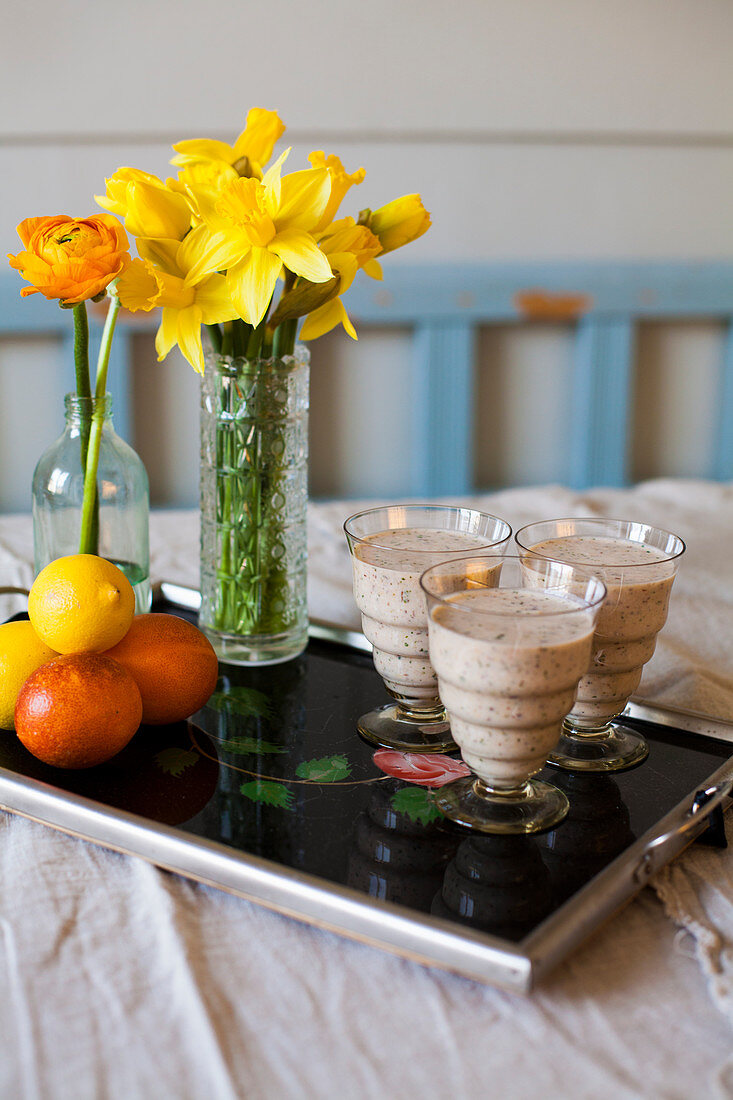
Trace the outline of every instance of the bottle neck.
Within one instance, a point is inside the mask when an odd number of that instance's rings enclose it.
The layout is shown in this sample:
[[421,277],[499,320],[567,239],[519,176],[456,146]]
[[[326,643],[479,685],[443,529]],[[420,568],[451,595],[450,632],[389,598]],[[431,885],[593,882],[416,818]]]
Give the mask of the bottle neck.
[[112,424],[112,398],[109,393],[98,399],[94,397],[88,398],[79,397],[76,393],[67,393],[64,398],[66,426],[78,430],[84,423],[89,424],[94,415],[98,416],[101,410],[104,424]]

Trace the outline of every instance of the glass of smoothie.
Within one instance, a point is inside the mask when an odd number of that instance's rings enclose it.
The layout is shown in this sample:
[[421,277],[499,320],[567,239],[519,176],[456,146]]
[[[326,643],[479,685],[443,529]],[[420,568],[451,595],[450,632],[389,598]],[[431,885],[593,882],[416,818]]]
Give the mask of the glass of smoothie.
[[361,613],[363,632],[373,647],[374,664],[395,703],[382,706],[362,716],[357,723],[360,734],[378,746],[412,752],[443,752],[455,749],[428,653],[427,611],[419,577],[430,565],[450,557],[505,545],[511,534],[511,527],[501,518],[466,507],[396,505],[367,510],[352,516],[343,524],[352,558],[355,602]]
[[645,760],[649,747],[640,733],[614,720],[621,715],[640,681],[644,665],[654,653],[657,634],[666,621],[671,588],[685,546],[682,540],[672,533],[642,523],[604,518],[569,518],[529,524],[515,534],[521,555],[545,556],[592,568],[604,580],[608,593],[597,623],[590,665],[579,686],[577,701],[564,721],[562,738],[549,761],[573,771],[616,771],[633,766]]
[[427,598],[429,618],[429,650],[453,734],[464,760],[474,774],[443,786],[432,795],[440,812],[458,823],[487,833],[518,834],[547,830],[564,818],[569,804],[565,794],[553,785],[533,777],[543,768],[561,733],[563,719],[574,703],[578,682],[588,667],[596,619],[606,592],[603,582],[587,569],[539,558],[532,562],[531,576],[520,558],[475,556],[438,564],[424,572],[421,583]]

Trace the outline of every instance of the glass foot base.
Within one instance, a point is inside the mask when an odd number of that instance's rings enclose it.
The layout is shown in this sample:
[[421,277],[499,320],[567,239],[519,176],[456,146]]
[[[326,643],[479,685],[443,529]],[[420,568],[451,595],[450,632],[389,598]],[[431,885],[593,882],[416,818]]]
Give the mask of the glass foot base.
[[564,729],[558,744],[549,757],[548,763],[574,772],[604,772],[625,770],[636,766],[645,760],[649,751],[648,744],[640,734],[626,726],[613,724],[605,734],[583,734]]
[[357,724],[358,732],[369,742],[378,746],[408,752],[440,753],[454,751],[457,747],[452,738],[448,721],[410,719],[396,704],[389,704],[359,717]]
[[224,663],[236,665],[270,665],[284,662],[299,656],[307,646],[308,638],[307,627],[301,631],[272,635],[241,635],[229,634],[201,624],[201,628],[213,647],[219,660]]
[[500,793],[489,788],[473,775],[446,785],[433,792],[433,801],[442,814],[457,823],[484,833],[501,834],[526,834],[548,830],[558,824],[568,814],[569,802],[564,793],[552,785],[541,780],[531,779],[517,792]]

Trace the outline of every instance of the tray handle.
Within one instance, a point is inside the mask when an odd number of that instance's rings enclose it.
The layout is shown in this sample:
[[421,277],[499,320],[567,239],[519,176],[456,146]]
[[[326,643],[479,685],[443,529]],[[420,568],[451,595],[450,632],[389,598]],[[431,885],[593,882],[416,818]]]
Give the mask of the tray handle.
[[635,883],[645,885],[667,859],[664,850],[669,843],[686,837],[691,833],[698,831],[703,823],[716,807],[720,806],[733,790],[733,776],[729,776],[710,786],[696,792],[690,807],[681,824],[675,828],[667,831],[649,842],[633,875]]

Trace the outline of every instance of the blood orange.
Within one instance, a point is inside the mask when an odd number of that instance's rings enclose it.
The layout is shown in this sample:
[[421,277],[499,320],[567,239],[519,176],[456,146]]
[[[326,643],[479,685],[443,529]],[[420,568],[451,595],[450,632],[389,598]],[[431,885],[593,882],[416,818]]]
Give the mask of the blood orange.
[[191,623],[178,617],[160,613],[137,615],[124,638],[105,654],[128,669],[139,688],[143,704],[143,723],[156,725],[173,723],[185,719],[202,707],[215,689],[218,676],[218,664],[215,652],[207,638]]
[[19,694],[15,710],[15,725],[19,739],[32,754],[46,763],[63,768],[87,768],[104,762],[116,754],[131,740],[141,721],[142,705],[138,688],[127,670],[106,656],[97,654],[75,654],[59,657],[42,666],[27,679]]

